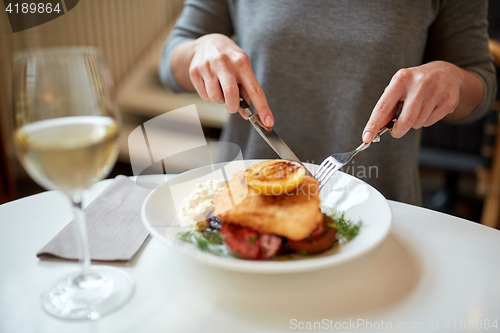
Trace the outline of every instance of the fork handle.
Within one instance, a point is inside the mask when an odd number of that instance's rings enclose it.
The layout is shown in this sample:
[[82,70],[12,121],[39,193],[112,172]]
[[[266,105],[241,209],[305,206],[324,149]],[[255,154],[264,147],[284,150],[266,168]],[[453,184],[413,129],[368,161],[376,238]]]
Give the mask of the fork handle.
[[387,123],[384,127],[390,130],[392,129],[395,123],[398,119],[400,115],[400,113],[395,116],[397,117],[395,117]]
[[[396,116],[385,125],[382,129],[386,128],[389,130],[391,130],[401,114],[401,113],[403,106],[403,102],[398,102],[397,107]],[[382,133],[381,134],[385,133],[385,131]]]
[[376,136],[372,141],[371,143],[362,145],[363,146],[363,150],[367,148],[372,142],[379,142],[380,140],[381,135],[382,135],[391,130],[392,130],[393,127],[400,115],[400,113],[397,114],[397,115],[382,128],[378,131]]

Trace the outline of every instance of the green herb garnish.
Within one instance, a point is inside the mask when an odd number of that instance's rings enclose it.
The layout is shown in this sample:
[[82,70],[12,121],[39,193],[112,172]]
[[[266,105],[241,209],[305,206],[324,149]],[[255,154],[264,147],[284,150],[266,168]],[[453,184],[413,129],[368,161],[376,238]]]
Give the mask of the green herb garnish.
[[361,228],[363,224],[361,220],[355,222],[346,218],[344,213],[339,215],[337,212],[331,211],[330,214],[324,214],[331,218],[332,222],[328,226],[337,230],[337,239],[344,241],[349,241],[353,239],[358,235]]
[[254,236],[256,237],[250,237],[249,236],[248,241],[250,244],[254,244],[257,240],[258,238],[258,236]]
[[179,239],[184,242],[195,244],[197,248],[203,251],[208,252],[220,256],[224,254],[224,250],[219,246],[223,244],[223,238],[219,231],[213,231],[209,233],[205,233],[199,232],[204,229],[199,229],[197,230],[188,231],[179,235]]

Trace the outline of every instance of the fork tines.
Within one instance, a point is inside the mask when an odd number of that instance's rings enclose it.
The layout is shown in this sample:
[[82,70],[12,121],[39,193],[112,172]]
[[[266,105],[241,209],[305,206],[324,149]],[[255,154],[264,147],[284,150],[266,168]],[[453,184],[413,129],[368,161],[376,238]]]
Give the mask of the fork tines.
[[317,171],[314,176],[318,181],[319,182],[321,187],[326,183],[335,172],[338,168],[342,166],[342,163],[340,163],[330,156],[324,160]]

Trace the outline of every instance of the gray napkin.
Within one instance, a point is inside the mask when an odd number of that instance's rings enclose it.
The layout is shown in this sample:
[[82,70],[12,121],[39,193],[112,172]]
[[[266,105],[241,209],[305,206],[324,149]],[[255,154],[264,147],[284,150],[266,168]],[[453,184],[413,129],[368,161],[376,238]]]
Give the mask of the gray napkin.
[[[91,259],[102,261],[129,261],[140,248],[148,236],[148,232],[141,222],[140,213],[142,205],[146,197],[152,189],[145,189],[138,186],[126,176],[117,176],[109,186],[94,200],[84,209],[87,222],[87,228]],[[45,246],[37,253],[38,257],[54,256],[65,259],[78,259],[78,252],[75,242],[72,221],[64,228]]]

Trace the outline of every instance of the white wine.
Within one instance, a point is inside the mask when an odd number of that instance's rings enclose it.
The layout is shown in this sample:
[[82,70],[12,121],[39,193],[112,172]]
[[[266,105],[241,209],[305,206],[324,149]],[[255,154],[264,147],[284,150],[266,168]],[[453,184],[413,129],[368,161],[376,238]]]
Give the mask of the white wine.
[[114,267],[92,267],[85,215],[82,209],[82,198],[86,189],[109,174],[118,156],[119,117],[111,77],[101,53],[93,47],[58,47],[54,48],[36,48],[15,53],[12,69],[13,83],[12,87],[15,116],[17,123],[13,137],[16,153],[22,165],[36,182],[47,189],[63,191],[71,200],[74,216],[73,225],[76,253],[82,267],[81,271],[64,277],[42,294],[41,305],[46,312],[58,318],[69,320],[95,320],[119,307],[130,299],[134,291],[134,280],[125,272]]
[[70,194],[86,188],[107,176],[114,164],[118,153],[118,126],[113,118],[101,116],[73,116],[42,120],[27,124],[17,129],[14,134],[14,142],[19,159],[31,177],[44,188],[53,190],[58,189]]

